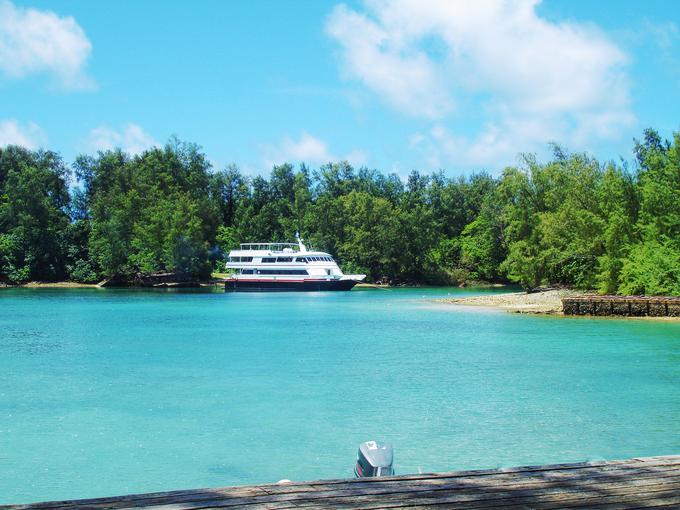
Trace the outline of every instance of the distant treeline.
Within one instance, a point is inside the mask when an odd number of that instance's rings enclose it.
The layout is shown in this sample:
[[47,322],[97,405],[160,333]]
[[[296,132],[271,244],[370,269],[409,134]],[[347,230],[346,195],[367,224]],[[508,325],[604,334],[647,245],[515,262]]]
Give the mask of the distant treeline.
[[347,272],[366,273],[372,281],[449,284],[473,281],[516,282],[527,288],[557,284],[621,294],[680,294],[680,134],[671,142],[662,140],[654,130],[647,130],[634,148],[635,168],[611,162],[601,163],[586,154],[568,154],[555,145],[552,160],[544,164],[524,155],[522,165],[506,168],[498,178],[482,172],[468,177],[448,178],[441,172],[426,176],[414,170],[406,180],[365,168],[355,169],[345,162],[324,165],[315,170],[286,164],[274,167],[269,178],[244,176],[235,165],[216,172],[197,146],[173,139],[163,148],[154,148],[135,156],[116,150],[78,157],[70,169],[57,153],[10,146],[0,150],[0,281],[10,282],[70,280],[91,283],[107,277],[130,278],[135,275],[169,270],[207,279],[212,271],[223,269],[225,254],[240,242],[291,241],[299,231],[308,243],[335,256]]

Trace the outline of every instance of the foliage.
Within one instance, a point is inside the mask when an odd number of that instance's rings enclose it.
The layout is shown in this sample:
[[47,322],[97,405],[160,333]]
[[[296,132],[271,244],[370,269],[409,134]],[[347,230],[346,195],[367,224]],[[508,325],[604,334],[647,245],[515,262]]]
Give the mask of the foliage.
[[58,154],[48,151],[31,151],[15,146],[0,149],[0,237],[0,279],[13,283],[31,280],[48,280],[66,278],[66,258],[64,238],[69,223],[68,208],[70,199],[67,184],[69,173]]
[[651,240],[635,245],[624,262],[621,271],[622,283],[619,288],[622,293],[638,295],[680,295],[680,251],[668,240],[661,241]]
[[119,151],[100,152],[96,158],[84,156],[75,161],[76,173],[85,188],[91,226],[88,247],[92,262],[102,277],[130,277],[136,273],[173,272],[189,274],[198,277],[208,277],[212,268],[211,249],[215,244],[215,235],[220,216],[228,219],[234,206],[228,202],[234,199],[234,177],[230,171],[215,175],[210,173],[210,165],[197,146],[172,140],[163,148],[151,149],[138,156],[132,157]]
[[330,163],[312,170],[303,165],[298,170],[288,164],[274,166],[269,177],[244,175],[234,164],[214,171],[199,147],[172,138],[164,148],[154,148],[134,156],[118,150],[80,156],[73,165],[77,181],[71,183],[69,171],[56,153],[10,147],[0,150],[0,281],[71,279],[90,282],[105,277],[131,278],[140,273],[171,271],[205,279],[213,269],[224,270],[224,255],[240,242],[290,241],[298,231],[310,245],[333,254],[348,273],[364,273],[373,281],[457,284],[472,280],[515,282],[529,289],[547,285],[563,285],[609,293],[680,294],[680,135],[667,142],[651,129],[635,145],[635,166],[631,171],[626,164],[602,163],[585,154],[571,154],[555,145],[552,160],[542,163],[529,154],[496,177],[483,173],[449,179],[442,171],[428,176],[414,171],[404,178],[364,168],[355,169],[347,162]]

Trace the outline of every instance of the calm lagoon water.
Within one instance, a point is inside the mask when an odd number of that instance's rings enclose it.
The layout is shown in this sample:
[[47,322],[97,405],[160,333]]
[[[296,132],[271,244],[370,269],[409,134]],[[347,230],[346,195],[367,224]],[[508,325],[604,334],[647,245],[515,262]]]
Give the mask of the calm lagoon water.
[[148,291],[9,289],[0,291],[0,503],[97,496],[159,490],[352,476],[357,444],[378,437],[394,443],[397,474],[680,453],[680,323],[601,319],[533,317],[435,304],[430,299],[480,290],[435,289],[355,290],[347,293],[227,294],[220,292],[152,292]]

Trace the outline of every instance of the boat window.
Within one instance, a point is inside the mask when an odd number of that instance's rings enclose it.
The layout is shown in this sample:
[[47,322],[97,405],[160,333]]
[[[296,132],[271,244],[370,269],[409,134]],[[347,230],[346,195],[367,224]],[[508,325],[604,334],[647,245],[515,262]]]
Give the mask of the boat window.
[[241,274],[254,274],[254,270],[252,269],[241,269]]
[[304,257],[300,257],[296,258],[296,261],[299,262],[306,263],[307,261],[308,260]]
[[277,262],[292,262],[292,258],[290,257],[278,257],[277,260]]
[[302,270],[272,269],[259,269],[256,274],[265,275],[308,275],[308,272],[306,270]]
[[241,257],[240,260],[242,262],[252,262],[253,257]]
[[274,263],[276,262],[276,258],[262,258],[262,263]]

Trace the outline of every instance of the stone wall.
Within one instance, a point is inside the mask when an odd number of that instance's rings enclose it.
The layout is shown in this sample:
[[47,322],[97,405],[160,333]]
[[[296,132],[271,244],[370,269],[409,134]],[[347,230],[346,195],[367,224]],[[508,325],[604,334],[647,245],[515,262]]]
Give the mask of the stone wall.
[[645,316],[656,317],[680,317],[680,297],[656,297],[634,296],[580,296],[562,298],[563,312],[566,315],[618,316],[641,317]]

